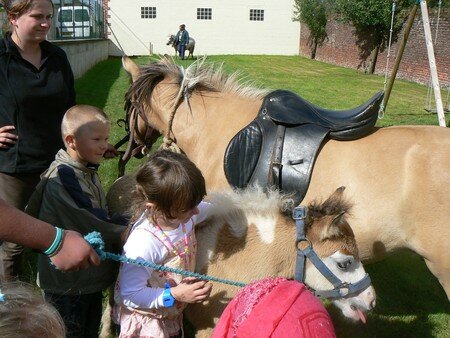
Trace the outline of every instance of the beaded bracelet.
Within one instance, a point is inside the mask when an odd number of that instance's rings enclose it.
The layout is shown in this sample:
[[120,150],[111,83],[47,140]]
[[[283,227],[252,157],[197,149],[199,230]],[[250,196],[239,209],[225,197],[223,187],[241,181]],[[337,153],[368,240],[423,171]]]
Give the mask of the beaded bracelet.
[[63,229],[56,227],[55,226],[56,232],[56,234],[54,239],[53,242],[48,249],[44,251],[44,255],[45,254],[48,256],[52,256],[58,252],[62,244],[64,232]]
[[60,251],[63,245],[66,232],[63,229],[62,237],[60,241],[60,244],[58,245],[53,253],[47,256],[50,258],[58,254]]

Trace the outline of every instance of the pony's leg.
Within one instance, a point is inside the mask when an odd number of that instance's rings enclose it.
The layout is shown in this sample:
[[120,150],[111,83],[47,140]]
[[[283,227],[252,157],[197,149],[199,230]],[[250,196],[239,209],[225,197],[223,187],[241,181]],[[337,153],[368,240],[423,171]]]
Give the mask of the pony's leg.
[[99,336],[99,338],[108,338],[112,336],[114,336],[115,332],[111,317],[112,313],[112,307],[114,304],[114,286],[110,286],[107,290],[108,294],[108,301],[104,310],[103,313],[101,320],[101,330]]

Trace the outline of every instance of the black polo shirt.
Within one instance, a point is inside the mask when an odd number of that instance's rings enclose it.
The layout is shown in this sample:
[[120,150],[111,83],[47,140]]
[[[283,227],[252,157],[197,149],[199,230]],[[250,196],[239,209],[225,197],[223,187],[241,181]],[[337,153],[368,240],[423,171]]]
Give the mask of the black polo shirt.
[[35,173],[44,171],[53,160],[58,150],[64,146],[61,135],[61,121],[66,110],[75,104],[74,77],[67,56],[63,50],[47,41],[40,43],[43,61],[40,69],[23,59],[9,34],[0,41],[0,126],[14,125],[19,138],[15,145],[7,149],[0,149],[0,172],[7,173]]

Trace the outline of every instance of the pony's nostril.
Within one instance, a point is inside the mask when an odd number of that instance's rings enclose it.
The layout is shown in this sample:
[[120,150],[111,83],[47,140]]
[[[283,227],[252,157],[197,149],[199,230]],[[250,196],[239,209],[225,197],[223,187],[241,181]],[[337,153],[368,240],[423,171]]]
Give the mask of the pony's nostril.
[[354,311],[358,310],[357,309],[354,305],[351,305],[350,308]]
[[373,309],[376,305],[376,300],[374,299],[370,304],[370,308]]

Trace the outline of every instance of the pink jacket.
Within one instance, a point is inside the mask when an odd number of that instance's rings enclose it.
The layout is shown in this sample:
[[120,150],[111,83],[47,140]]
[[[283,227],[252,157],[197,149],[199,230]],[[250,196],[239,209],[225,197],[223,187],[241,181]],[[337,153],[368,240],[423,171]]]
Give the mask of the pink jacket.
[[303,284],[278,277],[276,278],[267,278],[248,285],[235,296],[225,309],[213,333],[212,338],[227,338],[236,337],[240,338],[267,337],[274,337],[332,338],[336,337],[331,318],[322,304]]

